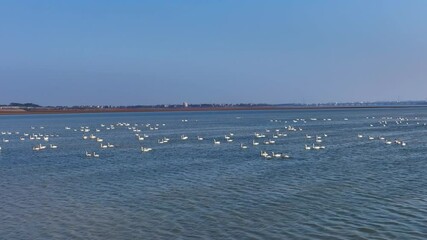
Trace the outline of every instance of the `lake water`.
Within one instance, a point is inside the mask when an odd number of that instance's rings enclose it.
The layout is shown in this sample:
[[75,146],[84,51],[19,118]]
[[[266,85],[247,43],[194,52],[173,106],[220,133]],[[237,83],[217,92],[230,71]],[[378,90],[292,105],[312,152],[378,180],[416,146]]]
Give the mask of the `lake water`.
[[[427,108],[406,109],[267,111],[190,112],[172,113],[134,113],[0,116],[1,146],[0,159],[0,239],[273,239],[427,239]],[[290,158],[265,158],[260,156],[260,151],[288,154]],[[82,138],[91,134],[103,138],[102,142]],[[47,146],[45,150],[35,151],[31,148],[40,144]],[[99,153],[99,158],[85,156],[85,151]],[[326,147],[319,150],[304,150],[313,145]],[[48,141],[28,138],[49,135]],[[167,144],[157,143],[163,137],[171,138]],[[100,144],[114,144],[113,148],[101,149]],[[149,135],[140,142],[134,134]],[[154,149],[149,152],[141,152],[141,146]],[[256,139],[254,132],[267,136]],[[274,144],[264,144],[268,139],[275,140]],[[234,142],[226,142],[225,135],[229,136]],[[49,144],[57,145],[58,149],[50,149]],[[187,135],[189,140],[181,140],[181,135]],[[249,148],[243,150],[240,146],[241,142]],[[90,129],[87,133],[81,131],[82,127]],[[253,146],[252,140],[259,142],[259,146]],[[322,142],[315,143],[316,134]],[[396,139],[408,145],[396,144]],[[214,138],[222,144],[213,144]],[[203,141],[197,140],[197,136],[204,137]]]

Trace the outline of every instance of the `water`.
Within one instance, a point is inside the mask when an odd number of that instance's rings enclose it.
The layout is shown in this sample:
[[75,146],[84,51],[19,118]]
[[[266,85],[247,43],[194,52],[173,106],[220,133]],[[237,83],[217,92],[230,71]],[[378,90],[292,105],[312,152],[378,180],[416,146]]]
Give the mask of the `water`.
[[[427,108],[408,109],[281,111],[256,111],[177,113],[142,113],[0,116],[0,128],[5,134],[0,136],[10,142],[0,142],[0,239],[184,239],[192,238],[203,239],[427,239],[427,162],[425,157],[427,142]],[[261,144],[253,147],[254,132],[265,133],[270,139],[276,128],[288,136],[275,139],[276,143],[269,146],[261,143],[267,139],[257,139]],[[82,139],[81,126],[88,126],[93,134],[116,146],[101,150],[98,142]],[[137,124],[141,135],[145,133],[150,136],[143,141],[138,141],[133,131],[125,126],[117,126],[118,122]],[[260,156],[260,151],[287,153],[292,158],[267,160]],[[316,135],[322,136],[324,150],[305,150],[303,145],[313,143]],[[24,134],[52,134],[48,142],[41,140],[18,140]],[[396,144],[386,145],[377,136],[392,140],[401,139],[408,144],[404,147]],[[37,143],[58,145],[58,149],[31,150]],[[99,158],[87,158],[84,151],[99,153]],[[234,133],[233,143],[227,143],[223,135]],[[168,144],[158,144],[157,140],[165,136],[171,139]],[[159,124],[158,130],[151,130],[141,124]],[[151,152],[141,153],[140,146],[154,148]],[[286,131],[288,125],[303,131]],[[408,118],[396,125],[397,117]],[[189,140],[179,140],[182,134],[189,136]],[[213,145],[213,139],[221,140],[221,145]],[[105,130],[111,124],[116,125],[114,130]],[[249,149],[240,149],[240,143],[246,144]],[[389,123],[385,127],[378,122],[385,120]],[[196,140],[197,135],[205,137],[204,141]],[[369,140],[366,136],[375,136],[376,140]],[[312,135],[314,139],[307,139],[305,134]]]

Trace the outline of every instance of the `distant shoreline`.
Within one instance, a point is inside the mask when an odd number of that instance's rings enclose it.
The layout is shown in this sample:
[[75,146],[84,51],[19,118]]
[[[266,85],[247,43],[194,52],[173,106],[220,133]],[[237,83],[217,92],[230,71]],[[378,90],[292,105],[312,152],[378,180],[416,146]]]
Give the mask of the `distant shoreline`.
[[416,106],[336,106],[338,107],[330,106],[322,106],[316,107],[312,106],[302,107],[298,106],[292,107],[271,107],[267,106],[259,107],[217,107],[199,108],[195,107],[183,108],[131,108],[89,109],[91,108],[85,109],[0,109],[0,115],[22,115],[45,114],[73,114],[96,113],[116,113],[151,112],[196,112],[219,111],[248,111],[271,110],[328,110],[373,109],[390,109],[413,108],[418,108],[427,107],[418,105]]

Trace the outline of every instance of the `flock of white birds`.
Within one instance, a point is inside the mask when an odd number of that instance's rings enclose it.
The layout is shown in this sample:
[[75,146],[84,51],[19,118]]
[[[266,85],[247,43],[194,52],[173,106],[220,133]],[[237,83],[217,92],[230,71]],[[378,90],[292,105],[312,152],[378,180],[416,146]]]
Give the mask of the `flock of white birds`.
[[[298,118],[290,121],[283,121],[284,126],[273,130],[267,129],[253,133],[251,142],[247,143],[235,143],[235,134],[231,132],[226,133],[223,137],[208,139],[200,135],[194,136],[183,134],[178,138],[171,140],[171,137],[165,136],[157,139],[157,144],[168,144],[174,141],[186,141],[190,140],[199,141],[212,141],[213,145],[228,144],[235,144],[244,150],[253,147],[276,144],[277,139],[287,137],[289,132],[303,132],[302,126],[309,121],[333,121],[329,118],[322,119],[312,118],[307,120]],[[81,126],[78,128],[71,128],[66,125],[65,130],[78,133],[82,140],[87,141],[92,141],[98,143],[100,149],[113,148],[117,146],[96,135],[104,131],[113,131],[118,128],[124,128],[133,132],[136,140],[142,143],[150,136],[150,131],[155,131],[167,126],[163,123],[149,124],[144,124],[119,122],[114,124],[101,124],[97,127],[93,129],[88,126]],[[56,134],[46,134],[36,133],[45,127],[31,127],[32,131],[25,133],[6,131],[1,131],[3,145],[7,144],[11,141],[32,141],[36,143],[31,149],[36,152],[50,149],[54,150],[60,148],[50,141],[60,136]],[[401,125],[413,123],[419,125],[421,124],[416,116],[412,119],[401,117],[383,117],[369,125],[371,127],[387,127],[392,124]],[[323,150],[327,148],[324,144],[324,140],[329,135],[322,133],[312,135],[306,134],[301,135],[309,142],[303,145],[305,150]],[[375,136],[359,133],[355,138],[381,141],[388,145],[396,144],[405,147],[407,142],[399,139],[387,139],[383,136]],[[260,156],[266,159],[288,159],[292,157],[286,153],[270,152],[260,150]],[[148,147],[141,143],[140,150],[143,153],[151,152],[155,147],[151,141],[152,146]],[[99,158],[100,154],[94,151],[84,152],[86,158]],[[271,122],[276,122],[282,124],[282,120],[272,119]],[[182,122],[187,123],[188,119],[183,119]],[[365,117],[368,119],[375,119],[375,117]],[[344,117],[343,122],[349,119]],[[17,136],[16,140],[13,136]],[[2,148],[0,145],[0,153]],[[423,123],[424,127],[427,124]]]

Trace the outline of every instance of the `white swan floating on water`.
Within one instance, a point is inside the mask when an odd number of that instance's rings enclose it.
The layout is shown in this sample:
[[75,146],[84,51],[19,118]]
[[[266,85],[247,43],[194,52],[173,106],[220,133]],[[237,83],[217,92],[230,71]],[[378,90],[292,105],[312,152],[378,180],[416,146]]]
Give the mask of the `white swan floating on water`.
[[144,147],[141,146],[141,151],[143,152],[147,152],[152,151],[152,148],[150,148],[146,147],[148,148]]

